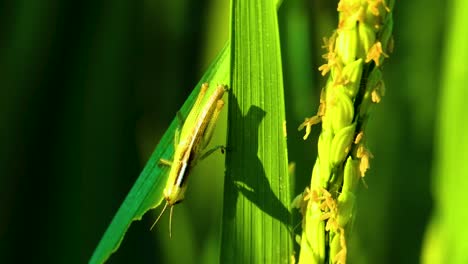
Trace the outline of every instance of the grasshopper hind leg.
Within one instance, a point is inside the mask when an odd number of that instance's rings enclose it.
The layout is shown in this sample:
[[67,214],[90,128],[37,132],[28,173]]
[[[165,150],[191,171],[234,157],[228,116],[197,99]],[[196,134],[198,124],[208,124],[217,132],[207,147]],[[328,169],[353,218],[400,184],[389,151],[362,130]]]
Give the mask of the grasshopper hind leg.
[[210,121],[207,127],[201,143],[201,149],[202,149],[206,148],[211,139],[213,135],[214,129],[216,125],[220,113],[224,105],[224,101],[222,100],[218,100],[214,111]]

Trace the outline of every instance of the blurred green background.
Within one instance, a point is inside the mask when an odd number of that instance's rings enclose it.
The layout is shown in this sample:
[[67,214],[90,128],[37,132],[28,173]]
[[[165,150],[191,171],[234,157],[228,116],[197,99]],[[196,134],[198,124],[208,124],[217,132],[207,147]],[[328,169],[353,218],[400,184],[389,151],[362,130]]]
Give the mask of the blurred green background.
[[[210,63],[229,39],[229,0],[195,1],[184,0],[172,1],[104,1],[16,0],[0,2],[0,262],[84,263],[88,261],[99,240],[173,117]],[[419,263],[424,234],[433,205],[430,189],[433,165],[436,122],[438,111],[444,44],[446,39],[450,5],[443,1],[397,1],[394,12],[395,49],[383,69],[387,92],[382,102],[374,109],[368,128],[368,144],[375,157],[366,176],[367,189],[361,188],[358,197],[358,213],[350,253],[352,263]],[[297,128],[304,118],[314,114],[318,106],[320,89],[325,84],[317,69],[323,62],[322,37],[329,36],[337,24],[336,1],[285,0],[279,10],[280,34],[282,43],[290,161],[296,162],[295,196],[310,182],[311,169],[315,161],[318,129],[305,142]],[[172,240],[168,236],[166,216],[153,231],[148,230],[160,209],[132,225],[118,251],[110,258],[109,263],[217,263],[219,255],[220,225],[222,212],[223,156],[217,154],[200,163],[191,179],[186,201],[175,208]],[[224,142],[225,122],[220,122],[213,145]]]

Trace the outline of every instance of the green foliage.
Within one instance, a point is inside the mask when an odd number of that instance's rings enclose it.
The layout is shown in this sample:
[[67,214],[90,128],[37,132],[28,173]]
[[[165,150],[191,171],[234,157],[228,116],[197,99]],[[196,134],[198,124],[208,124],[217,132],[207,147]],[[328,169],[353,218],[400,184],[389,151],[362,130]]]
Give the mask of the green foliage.
[[221,250],[221,263],[288,263],[292,253],[292,243],[290,229],[290,218],[289,205],[290,201],[286,136],[284,129],[285,118],[281,56],[275,1],[267,0],[256,1],[244,0],[233,0],[231,8],[232,78],[232,92],[229,99],[228,126],[228,151],[226,157],[226,171]]
[[468,82],[468,71],[465,65],[468,60],[468,50],[464,47],[468,47],[468,29],[466,25],[466,14],[468,14],[468,2],[457,0],[453,2],[450,19],[448,36],[445,47],[444,70],[442,74],[442,90],[440,96],[440,106],[438,112],[438,125],[436,147],[432,187],[435,200],[435,210],[426,234],[422,255],[422,262],[426,264],[435,263],[453,263],[457,264],[468,263],[468,240],[468,229],[464,228],[468,220],[468,212],[465,207],[468,200],[468,194],[465,190],[468,186],[468,140],[467,133],[468,129],[467,114],[465,102],[468,97],[468,90],[466,86]]
[[[264,250],[261,256],[257,254],[256,258],[288,261],[291,254],[290,234],[288,232],[290,218],[287,206],[289,199],[289,187],[287,173],[287,156],[285,136],[282,128],[285,121],[280,49],[276,15],[276,2],[268,1],[262,4],[256,3],[254,8],[270,7],[264,18],[274,19],[263,26],[262,34],[257,35],[254,30],[247,37],[240,35],[232,38],[238,40],[234,48],[234,58],[244,58],[242,62],[234,60],[234,69],[241,68],[243,72],[233,72],[234,76],[242,76],[232,82],[232,94],[235,101],[231,101],[230,106],[236,114],[230,118],[239,122],[230,123],[232,143],[228,143],[228,149],[239,149],[228,153],[236,153],[241,156],[233,157],[234,161],[240,161],[239,166],[228,165],[227,174],[245,176],[238,179],[228,176],[236,187],[236,191],[226,191],[226,204],[225,216],[232,218],[229,214],[236,211],[236,200],[239,193],[243,193],[247,200],[259,207],[258,212],[251,212],[251,207],[240,208],[248,218],[262,225],[266,223],[279,230],[276,237],[267,232],[257,233],[256,243]],[[158,206],[163,198],[163,190],[167,182],[168,170],[157,165],[160,159],[170,159],[174,153],[173,144],[175,131],[178,121],[174,119],[171,125],[152,154],[144,169],[103,236],[90,261],[92,263],[102,263],[117,249],[132,221],[139,220],[149,210]],[[180,111],[185,117],[193,104],[201,83],[208,82],[213,87],[220,83],[228,83],[230,64],[230,46],[228,44],[209,69]],[[230,228],[247,231],[247,236],[252,236],[250,227],[241,221],[239,226],[229,226],[226,219],[225,224],[229,227],[223,229],[224,237],[229,237]],[[250,13],[251,16],[240,21],[245,26],[254,21],[263,21],[254,13]],[[250,148],[252,143],[269,154],[256,157],[256,150]],[[259,67],[249,68],[251,58],[266,58],[255,63]],[[241,3],[235,11],[247,13],[246,3]],[[238,167],[256,173],[249,176],[243,171],[236,171]],[[246,251],[243,260],[252,259],[252,252]],[[250,91],[255,95],[251,97],[236,96]],[[259,44],[252,49],[248,37],[254,37],[253,42]],[[261,245],[264,241],[271,241],[270,247]],[[236,241],[225,239],[225,245]],[[249,135],[250,142],[244,140],[244,135]],[[258,78],[249,78],[253,71]],[[262,119],[266,113],[271,113],[263,122]],[[258,135],[258,129],[265,132],[262,136]],[[245,133],[238,133],[240,126]],[[223,256],[237,254],[227,252]],[[264,138],[270,139],[267,141],[257,141]],[[230,245],[222,248],[237,248]],[[277,147],[276,142],[284,142]],[[248,155],[253,159],[244,159]],[[270,39],[262,37],[271,35]],[[245,127],[244,123],[253,125]],[[260,179],[252,181],[253,177]],[[267,239],[261,235],[268,235]],[[254,219],[258,214],[258,220]]]
[[[0,263],[86,263],[94,253],[102,260],[111,253],[125,234],[118,251],[111,255],[108,263],[219,263],[224,185],[224,155],[215,154],[198,163],[191,178],[186,200],[175,208],[172,240],[168,235],[166,215],[151,233],[149,228],[160,210],[152,210],[139,221],[132,221],[161,200],[160,194],[146,197],[143,192],[133,196],[132,208],[120,209],[120,220],[111,224],[114,234],[107,234],[98,251],[94,252],[104,233],[136,180],[144,192],[163,188],[164,180],[156,169],[157,156],[150,157],[158,142],[165,142],[167,149],[159,154],[165,158],[171,157],[175,124],[169,125],[184,101],[189,97],[184,113],[190,108],[195,85],[229,39],[229,0],[123,1],[82,0],[78,2],[46,0],[39,1],[16,0],[4,2],[0,9],[0,238]],[[466,97],[466,35],[463,23],[468,14],[464,1],[415,0],[398,1],[393,12],[394,21],[395,49],[383,70],[387,92],[381,103],[372,110],[367,128],[367,143],[375,157],[365,178],[368,188],[360,188],[355,194],[357,207],[348,250],[350,263],[419,263],[421,256],[426,263],[465,263],[465,209],[466,142],[463,103]],[[307,142],[297,130],[298,125],[319,106],[320,90],[326,85],[316,69],[323,64],[321,41],[337,26],[336,1],[289,0],[283,2],[278,12],[288,137],[288,158],[296,164],[295,178],[289,183],[296,196],[310,181],[310,173],[316,157],[318,129],[313,128]],[[217,145],[225,143],[226,118],[221,116],[212,142]],[[156,168],[145,168],[147,182],[137,179],[149,158]],[[300,214],[293,210],[295,233],[300,233]],[[426,234],[427,223],[434,206],[433,219]],[[346,210],[339,222],[346,222],[350,211]],[[239,197],[249,206],[251,202],[239,193]],[[226,48],[224,56],[231,57],[230,48]],[[224,76],[232,71],[226,66]],[[220,82],[231,82],[223,76]],[[300,251],[297,242],[293,251]],[[249,12],[264,12],[252,8]]]

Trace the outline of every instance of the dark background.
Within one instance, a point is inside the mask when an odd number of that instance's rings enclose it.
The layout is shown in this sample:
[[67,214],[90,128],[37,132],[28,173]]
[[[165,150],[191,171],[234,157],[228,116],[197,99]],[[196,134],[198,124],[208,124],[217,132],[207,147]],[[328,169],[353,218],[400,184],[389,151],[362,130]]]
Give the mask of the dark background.
[[[15,0],[0,3],[0,262],[84,263],[88,261],[100,238],[174,115],[228,38],[229,28],[229,0],[197,1],[122,1]],[[375,157],[365,178],[369,188],[359,190],[358,213],[351,255],[353,263],[418,263],[424,231],[431,212],[430,182],[442,52],[446,32],[445,21],[446,5],[444,1],[397,1],[394,13],[395,51],[384,66],[387,94],[373,112],[368,128],[368,144]],[[322,63],[321,37],[329,36],[336,25],[336,3],[332,1],[285,0],[279,12],[280,31],[282,43],[290,160],[296,162],[296,195],[307,185],[315,159],[317,127],[305,143],[297,129],[304,117],[313,115],[317,109],[319,92],[324,83],[317,70]],[[216,263],[218,259],[222,190],[223,156],[212,158],[218,172],[205,172],[210,165],[201,165],[186,203],[177,208],[174,225],[174,236],[169,242],[165,219],[160,223],[162,227],[151,233],[148,229],[154,219],[154,214],[146,216],[130,228],[119,250],[109,263],[153,263],[159,260],[165,263]],[[222,124],[217,130],[222,143]]]

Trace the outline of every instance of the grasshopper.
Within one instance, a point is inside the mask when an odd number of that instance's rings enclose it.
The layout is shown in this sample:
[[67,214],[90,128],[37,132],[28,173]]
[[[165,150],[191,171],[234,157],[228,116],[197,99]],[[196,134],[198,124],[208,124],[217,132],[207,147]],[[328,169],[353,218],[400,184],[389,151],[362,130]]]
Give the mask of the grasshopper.
[[172,162],[161,159],[160,164],[166,165],[171,167],[167,183],[164,192],[164,196],[166,203],[160,214],[150,229],[154,227],[168,207],[170,207],[169,228],[170,237],[171,235],[171,228],[173,209],[174,205],[183,201],[187,185],[187,180],[192,169],[197,162],[213,152],[217,147],[202,154],[202,152],[206,147],[211,139],[218,116],[224,104],[222,97],[226,91],[226,87],[222,85],[218,85],[211,95],[207,95],[208,83],[203,83],[194,105],[187,117],[180,131],[176,130],[175,141],[175,154]]

